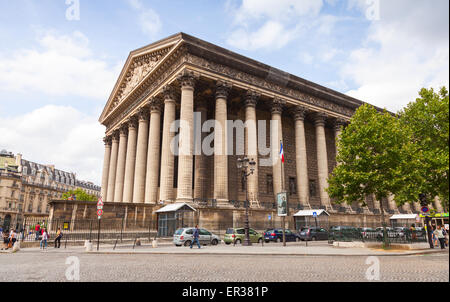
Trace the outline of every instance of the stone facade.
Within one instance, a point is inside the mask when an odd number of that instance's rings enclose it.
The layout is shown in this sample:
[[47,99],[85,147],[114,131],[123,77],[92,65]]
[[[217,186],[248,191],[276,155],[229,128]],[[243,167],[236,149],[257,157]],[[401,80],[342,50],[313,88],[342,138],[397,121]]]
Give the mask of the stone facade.
[[[283,190],[289,191],[289,203],[293,210],[322,208],[344,221],[359,221],[358,215],[367,220],[379,219],[380,202],[369,202],[367,207],[338,206],[331,201],[326,191],[328,175],[332,172],[336,164],[336,142],[340,132],[356,110],[363,102],[234,53],[186,34],[180,33],[131,52],[99,120],[106,128],[104,165],[102,183],[104,201],[110,202],[132,202],[136,204],[150,204],[158,207],[161,203],[186,202],[198,207],[201,202],[212,200],[218,208],[210,210],[216,214],[209,217],[205,209],[199,215],[201,223],[223,215],[228,216],[236,202],[245,200],[245,192],[241,174],[236,166],[238,158],[244,155],[236,153],[242,145],[244,154],[258,162],[255,173],[248,178],[248,197],[250,201],[252,216],[259,212],[264,217],[272,212],[276,194]],[[202,134],[202,138],[212,135],[214,139],[213,154],[194,154],[195,112],[202,112],[201,121],[214,119],[214,128]],[[117,134],[121,126],[138,117],[140,121],[150,120],[134,128],[131,146],[130,141],[131,135],[120,137],[128,141],[128,148],[121,149]],[[226,120],[246,122],[245,134],[243,138],[223,126]],[[398,209],[394,203],[383,202],[383,209],[388,213],[416,211],[415,207]],[[267,157],[258,148],[271,145],[274,161],[271,166],[261,164]],[[126,167],[124,183],[126,194],[114,189],[122,185],[123,165],[136,172],[128,178]],[[170,145],[174,135],[178,135],[180,155],[174,155]],[[224,156],[228,135],[233,135],[233,153]],[[283,141],[285,163],[281,164],[277,154]],[[257,134],[262,127],[266,127],[265,145]],[[170,128],[173,120],[180,120],[180,126],[172,133]],[[281,127],[272,131],[269,126],[271,121],[277,121]],[[265,126],[257,121],[266,121]],[[231,215],[233,222],[237,216]]]
[[50,165],[44,165],[36,163],[23,159],[21,154],[15,155],[4,150],[0,152],[0,226],[6,226],[6,224],[14,227],[22,222],[25,217],[34,217],[45,218],[49,216],[50,210],[49,204],[52,199],[60,199],[63,193],[73,189],[80,188],[89,194],[95,195],[100,197],[100,187],[95,185],[91,182],[87,182],[76,179],[75,174],[59,170]]

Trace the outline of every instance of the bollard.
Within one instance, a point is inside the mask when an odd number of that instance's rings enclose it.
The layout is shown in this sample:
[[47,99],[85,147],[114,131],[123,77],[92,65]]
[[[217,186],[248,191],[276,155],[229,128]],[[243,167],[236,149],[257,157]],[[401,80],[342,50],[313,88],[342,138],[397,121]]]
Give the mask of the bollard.
[[158,244],[157,243],[157,239],[154,239],[152,242],[152,246],[153,248],[157,248]]
[[14,253],[18,251],[20,251],[20,241],[16,241],[12,249],[12,253]]
[[85,251],[87,252],[91,252],[93,250],[93,246],[92,242],[87,241],[86,246],[86,247]]

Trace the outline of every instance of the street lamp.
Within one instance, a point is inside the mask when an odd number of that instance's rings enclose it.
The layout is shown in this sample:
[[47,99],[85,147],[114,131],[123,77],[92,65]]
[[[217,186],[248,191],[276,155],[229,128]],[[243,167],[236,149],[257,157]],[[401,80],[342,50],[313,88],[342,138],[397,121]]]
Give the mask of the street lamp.
[[[256,162],[252,159],[250,160],[249,158],[245,157],[243,158],[238,158],[237,161],[237,168],[242,171],[244,179],[246,197],[245,200],[245,238],[243,244],[245,246],[250,246],[251,244],[250,238],[249,235],[249,217],[248,213],[249,205],[248,195],[247,182],[247,178],[248,176],[253,174],[255,170],[255,168]],[[247,171],[250,170],[250,172]]]

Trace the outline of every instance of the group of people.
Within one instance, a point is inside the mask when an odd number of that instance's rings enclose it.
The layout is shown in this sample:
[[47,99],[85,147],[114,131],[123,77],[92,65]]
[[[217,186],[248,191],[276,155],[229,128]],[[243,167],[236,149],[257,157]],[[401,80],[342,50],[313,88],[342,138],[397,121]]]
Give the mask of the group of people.
[[433,241],[433,245],[436,247],[438,247],[438,242],[439,242],[441,249],[445,249],[446,245],[448,247],[449,232],[448,228],[446,229],[439,225],[437,227],[433,225],[433,237],[432,235]]
[[[40,240],[40,249],[44,249],[47,248],[47,243],[49,239],[49,235],[46,228],[45,227],[41,228],[40,224],[38,222],[35,227],[35,240]],[[55,240],[54,239],[55,248],[60,248],[60,242],[63,235],[63,234],[60,228],[58,228]]]
[[17,240],[17,234],[15,230],[13,229],[11,229],[8,233],[8,230],[3,230],[0,226],[0,236],[3,240],[3,248],[2,246],[1,250],[7,250],[10,248],[12,248]]

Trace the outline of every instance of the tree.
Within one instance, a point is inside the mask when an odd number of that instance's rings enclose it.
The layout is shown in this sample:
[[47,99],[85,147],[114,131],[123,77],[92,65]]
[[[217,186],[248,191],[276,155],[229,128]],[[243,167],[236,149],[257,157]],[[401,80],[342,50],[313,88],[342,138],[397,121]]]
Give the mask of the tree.
[[[388,197],[392,192],[396,192],[398,184],[395,180],[398,175],[398,167],[402,158],[401,154],[405,139],[399,123],[398,119],[386,111],[378,112],[372,105],[365,104],[357,109],[349,124],[342,133],[338,141],[337,165],[328,180],[329,186],[327,190],[330,197],[334,199],[336,203],[349,203],[358,202],[365,205],[367,196],[374,196],[381,204],[383,210],[383,199]],[[384,214],[382,209],[381,218],[384,231],[384,246],[389,245]]]
[[342,133],[338,141],[337,165],[328,180],[329,185],[328,190],[329,196],[334,199],[336,203],[349,203],[358,202],[364,204],[367,196],[374,194],[376,199],[381,201],[397,190],[396,178],[401,157],[402,148],[405,138],[400,128],[399,121],[388,112],[378,112],[372,105],[365,104],[357,109],[349,124]]
[[438,195],[444,207],[448,209],[449,195],[449,96],[446,88],[442,87],[438,94],[432,89],[422,89],[419,93],[420,97],[414,102],[409,103],[407,107],[399,113],[399,120],[403,131],[408,138],[407,143],[403,146],[403,150],[402,154],[403,158],[399,167],[398,180],[398,190],[395,194],[395,199],[398,205],[418,200],[418,194],[423,193],[431,200]]
[[69,200],[74,194],[76,198],[76,200],[83,201],[97,201],[97,196],[90,194],[87,193],[83,190],[79,188],[78,188],[74,190],[70,190],[62,194],[62,199],[65,200]]

